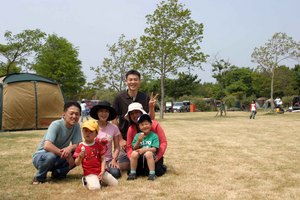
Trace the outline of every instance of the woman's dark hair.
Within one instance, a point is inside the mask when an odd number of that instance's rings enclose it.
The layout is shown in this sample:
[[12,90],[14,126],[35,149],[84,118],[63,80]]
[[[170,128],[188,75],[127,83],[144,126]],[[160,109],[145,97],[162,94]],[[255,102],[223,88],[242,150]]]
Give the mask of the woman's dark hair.
[[81,107],[79,103],[75,101],[68,101],[70,102],[66,102],[64,105],[64,112],[66,112],[67,111],[69,107],[74,106],[78,107],[81,115]]

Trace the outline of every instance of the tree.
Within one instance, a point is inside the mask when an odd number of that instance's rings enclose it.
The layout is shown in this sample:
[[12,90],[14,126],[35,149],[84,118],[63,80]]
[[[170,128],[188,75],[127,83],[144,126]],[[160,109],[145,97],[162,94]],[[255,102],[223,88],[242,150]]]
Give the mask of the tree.
[[42,32],[38,29],[34,30],[25,30],[19,34],[13,35],[11,31],[6,31],[4,35],[7,44],[0,44],[0,72],[1,72],[0,76],[7,75],[11,73],[17,72],[21,71],[23,66],[27,70],[31,68],[32,63],[30,62],[30,58],[34,57],[42,45],[43,40],[46,34]]
[[137,43],[136,39],[129,40],[125,40],[125,36],[122,34],[117,42],[110,46],[108,44],[107,46],[110,53],[110,57],[105,59],[100,67],[91,67],[91,70],[95,71],[96,75],[96,81],[105,85],[114,90],[119,91],[126,89],[126,86],[124,82],[124,79],[126,72],[133,68],[138,69],[138,67],[134,67],[133,63],[136,57],[136,49]]
[[300,94],[300,65],[298,64],[297,66],[296,64],[293,70],[295,75],[296,83],[296,89],[295,87],[296,91],[296,94]]
[[279,64],[280,63],[285,60],[290,59],[300,60],[300,44],[299,42],[295,42],[292,38],[285,33],[275,33],[271,39],[263,46],[254,49],[254,51],[251,56],[252,58],[252,62],[258,63],[262,70],[264,70],[268,72],[271,78],[271,90],[270,94],[271,100],[271,107],[273,111],[274,109],[273,96],[274,87],[275,69],[278,68]]
[[33,65],[33,69],[39,74],[50,78],[56,81],[60,84],[66,98],[67,99],[78,99],[81,88],[85,83],[85,78],[83,73],[81,70],[81,62],[78,58],[78,50],[69,42],[65,38],[59,37],[55,35],[49,35],[45,44],[41,49],[38,54],[36,60],[36,64]]
[[215,60],[212,64],[212,69],[213,75],[211,76],[217,80],[217,87],[215,88],[215,92],[214,92],[216,96],[214,97],[221,99],[223,99],[225,96],[226,78],[225,79],[226,72],[229,68],[231,65],[229,62],[222,59],[218,60],[220,59],[215,58]]
[[178,79],[166,79],[166,83],[165,87],[167,90],[166,95],[172,97],[176,100],[180,97],[184,96],[185,95],[192,95],[195,90],[198,86],[200,82],[201,81],[196,79],[198,79],[198,76],[196,75],[185,74],[181,72],[182,73],[179,73]]
[[[201,63],[206,61],[206,56],[201,52],[199,43],[202,42],[203,34],[203,25],[201,22],[200,24],[191,19],[191,10],[185,9],[183,5],[178,3],[178,0],[167,0],[160,3],[152,15],[148,15],[146,16],[148,27],[144,30],[145,34],[140,38],[141,40],[138,57],[144,71],[155,76],[159,76],[161,84],[161,98],[160,107],[163,108],[165,96],[165,78],[169,76],[177,74],[179,69],[186,69],[190,70],[194,67],[201,68]],[[162,119],[164,114],[163,109],[160,109],[160,118]]]

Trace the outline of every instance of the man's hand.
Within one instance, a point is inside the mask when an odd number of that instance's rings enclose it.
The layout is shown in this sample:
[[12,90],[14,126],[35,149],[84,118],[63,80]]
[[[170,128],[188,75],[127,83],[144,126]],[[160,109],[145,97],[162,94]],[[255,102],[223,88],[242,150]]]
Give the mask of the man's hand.
[[59,157],[66,159],[70,156],[72,151],[71,146],[67,146],[69,147],[66,147],[60,150],[61,154],[61,156]]
[[153,92],[151,92],[151,94],[149,102],[149,106],[150,108],[153,107],[151,108],[155,107],[157,99],[157,98],[159,95],[160,94],[155,94],[157,95],[153,96]]

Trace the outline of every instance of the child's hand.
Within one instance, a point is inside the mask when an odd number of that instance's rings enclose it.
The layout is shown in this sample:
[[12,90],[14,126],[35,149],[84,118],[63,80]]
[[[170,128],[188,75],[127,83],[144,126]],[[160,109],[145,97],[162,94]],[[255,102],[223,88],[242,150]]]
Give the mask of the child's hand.
[[145,136],[143,132],[142,131],[138,137],[138,140],[141,141],[142,141]]
[[102,180],[104,171],[101,171],[99,175],[98,174],[98,179],[101,181]]

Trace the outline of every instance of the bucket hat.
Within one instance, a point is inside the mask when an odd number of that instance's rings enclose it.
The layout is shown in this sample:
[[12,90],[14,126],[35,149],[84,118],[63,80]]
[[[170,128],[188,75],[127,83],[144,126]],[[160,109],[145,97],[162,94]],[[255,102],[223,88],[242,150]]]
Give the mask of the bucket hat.
[[90,112],[90,116],[95,119],[97,120],[99,119],[98,115],[98,111],[101,109],[107,109],[109,112],[109,116],[107,120],[108,121],[110,121],[116,118],[117,114],[115,110],[111,105],[109,102],[105,101],[100,101],[97,105],[93,106]]
[[128,106],[128,110],[124,117],[125,119],[129,120],[129,113],[134,110],[138,110],[142,112],[142,114],[147,114],[146,111],[143,110],[143,106],[139,103],[138,102],[134,102],[132,103]]

